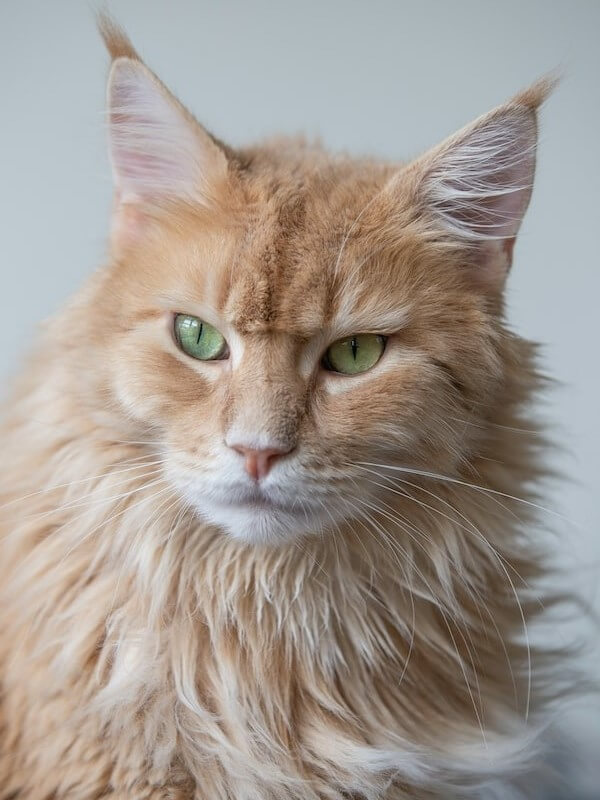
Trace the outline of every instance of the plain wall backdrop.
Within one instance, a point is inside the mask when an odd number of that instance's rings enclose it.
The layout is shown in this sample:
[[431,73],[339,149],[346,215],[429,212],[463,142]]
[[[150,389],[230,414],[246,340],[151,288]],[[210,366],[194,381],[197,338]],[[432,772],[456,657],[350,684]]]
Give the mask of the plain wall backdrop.
[[[507,294],[510,320],[524,336],[544,343],[545,368],[563,384],[550,394],[542,411],[565,449],[555,460],[568,478],[548,503],[566,516],[559,558],[587,599],[600,610],[600,528],[599,346],[600,110],[600,1],[539,0],[412,0],[220,0],[114,0],[107,6],[130,33],[142,56],[209,129],[235,145],[275,132],[317,134],[330,148],[403,160],[414,156],[550,70],[559,69],[564,79],[542,111],[538,170],[532,202],[519,238]],[[75,0],[2,0],[0,7],[0,68],[2,93],[0,135],[1,391],[26,350],[36,346],[36,323],[56,310],[104,258],[111,186],[105,143],[104,87],[109,62],[95,29],[94,3]],[[573,724],[581,739],[581,748],[600,753],[600,723],[597,711],[579,711]],[[590,781],[590,798],[596,798],[600,779],[582,775],[579,782]],[[582,635],[591,645],[594,634],[582,626]],[[597,655],[589,662],[600,678]]]

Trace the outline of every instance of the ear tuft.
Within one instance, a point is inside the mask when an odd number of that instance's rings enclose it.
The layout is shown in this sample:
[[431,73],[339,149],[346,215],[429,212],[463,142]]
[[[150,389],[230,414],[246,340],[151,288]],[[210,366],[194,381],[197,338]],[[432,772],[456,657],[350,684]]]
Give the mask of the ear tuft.
[[108,12],[103,11],[98,13],[97,20],[98,28],[103,40],[112,60],[122,57],[126,57],[136,60],[141,60],[131,41],[125,32],[111,16]]
[[551,73],[541,78],[530,86],[513,97],[507,105],[528,108],[536,112],[548,98],[557,86],[560,80],[558,73]]

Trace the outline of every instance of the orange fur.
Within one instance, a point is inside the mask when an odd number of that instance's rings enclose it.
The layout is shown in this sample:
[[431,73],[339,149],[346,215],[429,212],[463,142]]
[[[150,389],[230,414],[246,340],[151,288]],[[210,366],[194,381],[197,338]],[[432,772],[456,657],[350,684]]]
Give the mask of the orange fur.
[[[0,798],[58,799],[304,800],[462,798],[479,796],[491,780],[521,772],[535,756],[534,735],[544,704],[546,657],[527,646],[526,629],[539,608],[531,587],[544,568],[526,532],[534,517],[529,486],[541,476],[540,442],[528,405],[539,385],[533,346],[510,332],[503,320],[502,286],[514,240],[467,242],[444,228],[427,203],[427,183],[442,158],[470,129],[408,167],[327,155],[321,149],[284,139],[234,153],[202,130],[141,63],[127,37],[106,21],[102,29],[117,69],[149,81],[192,129],[208,182],[184,198],[129,194],[118,183],[110,260],[45,331],[43,344],[24,372],[4,416],[0,476]],[[234,516],[222,526],[193,504],[199,487],[243,479],[238,457],[223,442],[235,425],[287,443],[292,452],[278,468],[283,489],[298,499],[297,531],[263,521],[242,532]],[[322,371],[319,359],[330,341],[354,331],[376,331],[390,337],[380,366],[349,379]],[[178,350],[169,329],[174,311],[205,316],[232,340],[230,361],[195,363]],[[531,126],[547,89],[540,84],[474,125],[517,119]],[[118,127],[127,109],[112,114]]]

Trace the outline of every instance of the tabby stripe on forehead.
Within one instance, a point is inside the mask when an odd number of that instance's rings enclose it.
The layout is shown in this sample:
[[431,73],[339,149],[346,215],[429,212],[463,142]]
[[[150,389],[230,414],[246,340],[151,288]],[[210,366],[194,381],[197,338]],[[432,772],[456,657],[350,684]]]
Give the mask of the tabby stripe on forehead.
[[283,188],[280,193],[282,197],[279,206],[274,226],[276,230],[274,238],[266,249],[264,260],[268,268],[269,286],[269,306],[265,311],[265,318],[270,320],[275,316],[274,299],[281,302],[281,289],[290,287],[291,281],[291,276],[295,274],[299,266],[294,256],[294,242],[305,226],[306,214],[306,192],[299,186],[294,186],[291,190]]
[[[296,246],[297,240],[305,224],[306,212],[306,194],[304,188],[299,184],[289,188],[277,185],[272,187],[268,206],[261,215],[248,215],[244,236],[240,242],[235,264],[231,271],[231,283],[223,288],[222,301],[223,307],[228,304],[232,295],[236,325],[240,331],[250,331],[261,327],[265,329],[273,325],[280,314],[282,305],[288,304],[298,282],[302,280],[304,264],[299,263]],[[298,301],[302,301],[305,296],[303,292]]]

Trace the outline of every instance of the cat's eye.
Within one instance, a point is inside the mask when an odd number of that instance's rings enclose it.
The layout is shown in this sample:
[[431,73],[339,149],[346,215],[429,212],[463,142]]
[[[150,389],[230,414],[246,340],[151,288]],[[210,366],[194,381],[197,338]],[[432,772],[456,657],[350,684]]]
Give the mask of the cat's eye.
[[227,358],[229,354],[227,343],[224,337],[216,328],[194,316],[182,314],[176,314],[174,321],[174,332],[176,340],[181,350],[189,356],[195,359],[205,361],[221,360]]
[[365,372],[373,367],[380,359],[385,349],[386,338],[380,335],[366,333],[364,334],[357,334],[334,342],[327,350],[323,359],[323,366],[328,370],[348,375],[353,375]]

